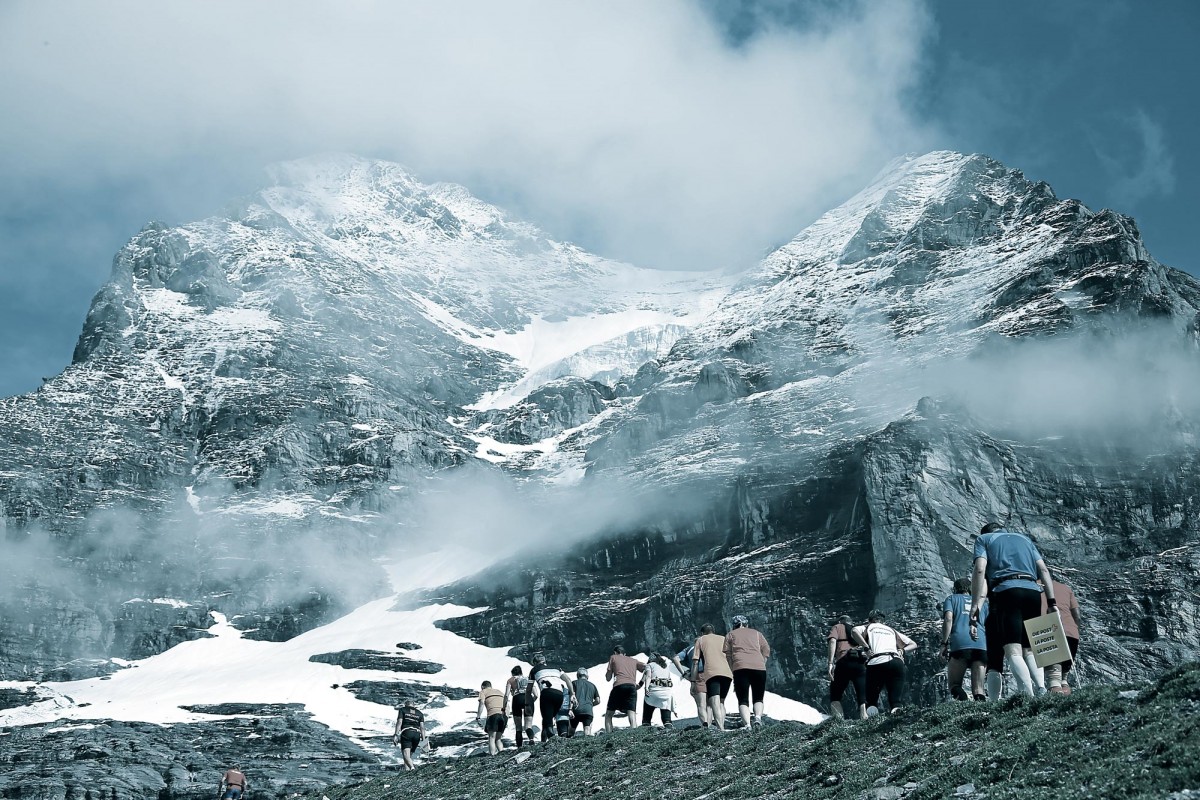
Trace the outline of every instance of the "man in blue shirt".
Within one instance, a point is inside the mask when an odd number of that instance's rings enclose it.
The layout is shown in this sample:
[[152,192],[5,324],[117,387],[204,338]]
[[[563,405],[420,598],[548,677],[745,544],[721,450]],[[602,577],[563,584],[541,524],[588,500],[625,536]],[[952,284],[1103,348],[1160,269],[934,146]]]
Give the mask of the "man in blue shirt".
[[986,639],[990,662],[996,663],[1006,656],[1020,691],[1033,695],[1033,677],[1023,657],[1023,648],[1029,647],[1023,621],[1042,616],[1042,592],[1038,584],[1039,578],[1046,588],[1046,602],[1051,613],[1056,607],[1051,576],[1041,555],[1030,539],[1022,534],[1007,530],[999,523],[989,523],[982,528],[981,534],[974,542],[974,569],[972,591],[971,622],[974,629],[982,622],[983,599],[989,597],[989,607],[985,624]]

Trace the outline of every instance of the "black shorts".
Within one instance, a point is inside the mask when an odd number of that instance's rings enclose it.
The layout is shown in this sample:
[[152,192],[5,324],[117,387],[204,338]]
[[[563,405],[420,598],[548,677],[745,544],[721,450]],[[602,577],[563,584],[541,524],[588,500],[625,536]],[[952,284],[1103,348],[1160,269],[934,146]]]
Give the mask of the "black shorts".
[[575,713],[572,717],[572,727],[581,725],[586,727],[592,725],[594,718],[592,713],[580,714],[582,713]]
[[723,702],[728,694],[732,681],[732,677],[720,676],[712,676],[706,680],[706,692],[709,697],[718,695]]
[[868,665],[866,669],[867,695],[867,705],[878,707],[878,703],[881,693],[887,690],[889,707],[895,709],[903,703],[906,678],[906,666],[904,660],[898,657],[894,657],[888,661],[875,665]]
[[1042,592],[1027,588],[1015,587],[989,594],[989,612],[985,625],[988,653],[988,669],[999,672],[1003,666],[1004,646],[1017,643],[1028,648],[1029,644],[1023,621],[1041,616]]
[[949,655],[951,659],[956,659],[966,661],[971,665],[978,664],[986,664],[988,660],[987,651],[983,649],[976,649],[963,649],[951,651]]
[[409,728],[401,731],[399,735],[400,745],[402,749],[415,750],[419,745],[421,739],[420,730]]
[[488,715],[485,725],[485,733],[503,733],[507,724],[507,716],[502,713]]
[[751,696],[756,704],[763,703],[765,695],[766,677],[766,671],[754,669],[736,669],[734,673],[733,683],[735,692],[739,705],[749,705]]
[[512,714],[515,716],[523,716],[529,713],[527,703],[527,697],[523,694],[513,696],[512,705]]
[[611,712],[622,713],[634,712],[636,710],[637,688],[635,684],[623,684],[612,687],[607,704],[607,711]]
[[1071,654],[1071,660],[1063,663],[1062,675],[1066,675],[1072,669],[1074,660],[1076,659],[1079,643],[1079,639],[1075,638],[1067,637],[1068,646]]
[[853,684],[857,705],[865,705],[866,691],[866,660],[844,656],[835,663],[833,677],[830,687],[830,700],[840,702],[848,686]]

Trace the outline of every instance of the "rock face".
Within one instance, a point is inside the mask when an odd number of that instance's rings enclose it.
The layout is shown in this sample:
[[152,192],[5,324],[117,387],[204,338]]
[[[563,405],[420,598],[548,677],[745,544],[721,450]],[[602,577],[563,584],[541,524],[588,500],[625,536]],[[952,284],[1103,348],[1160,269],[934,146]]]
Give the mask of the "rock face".
[[339,665],[346,669],[363,669],[428,674],[434,674],[443,670],[443,665],[427,661],[423,661],[385,652],[355,649],[332,653],[323,653],[310,656],[309,661]]
[[700,624],[746,613],[774,645],[769,682],[814,704],[823,704],[825,634],[837,615],[882,607],[925,645],[912,662],[918,697],[939,697],[935,640],[939,603],[971,561],[965,538],[987,521],[999,520],[1034,534],[1053,569],[1078,591],[1087,623],[1080,672],[1085,679],[1130,679],[1198,652],[1200,609],[1187,588],[1199,575],[1196,442],[1198,408],[1187,397],[1196,380],[1200,287],[1191,277],[1153,262],[1131,219],[1106,211],[1095,213],[984,157],[937,153],[893,164],[874,184],[770,256],[668,354],[617,388],[634,398],[595,422],[586,457],[592,478],[620,475],[649,509],[664,507],[656,498],[674,498],[670,513],[649,513],[641,529],[582,546],[566,560],[521,572],[521,580],[460,585],[446,594],[490,610],[446,623],[449,628],[522,654],[540,648],[569,663],[602,660],[615,640],[640,650],[679,648]]
[[[1200,652],[1200,609],[1190,588],[1200,575],[1196,448],[1200,410],[1200,284],[1152,259],[1132,219],[1056,198],[1050,188],[983,156],[935,153],[895,161],[866,190],[827,214],[730,286],[725,278],[647,273],[562,244],[454,187],[421,185],[396,165],[339,157],[285,165],[273,185],[225,216],[175,228],[151,224],[116,255],[112,279],[95,298],[71,366],[36,393],[0,401],[0,516],[5,521],[0,678],[41,678],[71,667],[101,670],[205,634],[209,610],[223,612],[252,638],[284,641],[386,591],[376,559],[403,531],[431,478],[473,467],[552,490],[566,483],[620,511],[594,535],[563,530],[570,547],[511,562],[426,597],[486,609],[444,627],[523,656],[538,648],[571,664],[602,661],[617,639],[633,650],[680,648],[706,619],[719,625],[744,612],[772,641],[771,688],[822,704],[825,634],[836,615],[882,607],[925,645],[911,663],[918,698],[939,696],[934,641],[938,604],[971,561],[965,536],[996,519],[1032,533],[1055,570],[1077,589],[1085,614],[1083,680],[1125,680]],[[444,533],[435,526],[403,540],[417,546]],[[365,681],[354,692],[396,699]]]

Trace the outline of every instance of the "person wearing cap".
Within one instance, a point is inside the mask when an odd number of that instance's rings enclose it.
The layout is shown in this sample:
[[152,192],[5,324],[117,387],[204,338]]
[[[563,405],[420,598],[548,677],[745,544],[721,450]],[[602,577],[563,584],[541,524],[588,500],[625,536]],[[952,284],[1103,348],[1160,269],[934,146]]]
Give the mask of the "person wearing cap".
[[[989,665],[1000,664],[1007,660],[1020,691],[1030,696],[1034,695],[1034,678],[1024,658],[1024,649],[1030,645],[1023,622],[1042,615],[1042,589],[1038,586],[1039,579],[1045,588],[1045,597],[1048,609],[1052,612],[1056,609],[1053,581],[1043,558],[1031,540],[1023,534],[1007,530],[998,523],[987,523],[973,543],[974,570],[972,587],[971,626],[972,638],[978,638],[978,627],[985,625]],[[985,621],[981,619],[985,597],[990,601]]]
[[575,737],[578,727],[583,725],[583,736],[591,736],[594,717],[594,709],[599,696],[598,687],[588,679],[587,669],[580,667],[576,674],[576,678],[573,682],[574,712],[571,724],[570,736]]
[[[743,725],[746,730],[762,726],[766,680],[766,661],[770,655],[770,648],[764,636],[758,631],[750,627],[748,617],[736,614],[733,618],[733,628],[725,637],[723,650],[733,672],[733,684]],[[753,723],[751,717],[751,699],[753,703]]]

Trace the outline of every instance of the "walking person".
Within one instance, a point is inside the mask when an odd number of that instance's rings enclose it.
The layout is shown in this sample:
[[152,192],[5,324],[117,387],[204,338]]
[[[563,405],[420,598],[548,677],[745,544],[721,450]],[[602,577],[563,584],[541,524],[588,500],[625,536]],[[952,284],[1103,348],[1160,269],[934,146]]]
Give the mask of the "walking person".
[[948,660],[947,679],[952,697],[957,700],[968,700],[967,694],[962,688],[963,678],[969,668],[970,672],[972,699],[978,701],[986,700],[985,677],[987,668],[986,621],[988,607],[985,603],[980,615],[984,632],[977,631],[977,638],[971,637],[971,579],[960,578],[955,581],[952,594],[945,599],[942,606],[943,618],[940,656]]
[[828,657],[827,672],[830,682],[830,704],[832,716],[838,719],[845,719],[842,699],[848,687],[853,686],[855,699],[858,706],[858,719],[867,719],[866,692],[866,656],[863,648],[853,646],[850,633],[854,625],[851,617],[843,614],[830,631],[828,637]]
[[[1041,555],[1030,539],[1019,533],[1006,530],[999,523],[989,523],[983,527],[973,546],[974,563],[971,614],[972,622],[983,626],[991,666],[1007,660],[1020,691],[1030,696],[1034,695],[1034,678],[1024,657],[1024,649],[1030,647],[1023,621],[1042,615],[1042,592],[1038,585],[1039,578],[1045,588],[1048,608],[1053,611],[1056,607],[1051,576]],[[982,617],[984,597],[990,599],[986,621]]]
[[[700,678],[692,678],[692,664],[697,658],[694,642],[672,657],[672,661],[679,671],[681,678],[689,681],[691,694],[696,705],[698,719],[702,727],[709,727],[709,714],[706,689],[705,685]],[[698,666],[698,673],[703,673],[704,668],[702,662]]]
[[542,722],[541,741],[544,742],[558,735],[559,726],[557,720],[565,703],[569,706],[572,689],[570,681],[562,671],[547,665],[544,655],[538,654],[534,656],[534,662],[530,677],[530,689],[536,701]]
[[240,800],[247,791],[247,781],[241,766],[235,766],[225,772],[219,784],[218,791],[218,797],[222,800]]
[[[716,730],[725,730],[725,700],[733,680],[733,673],[724,652],[725,637],[715,633],[714,625],[706,624],[701,627],[701,634],[694,644],[695,655],[691,674],[693,679],[703,682],[710,713],[710,727]],[[702,664],[703,672],[698,670]]]
[[[750,627],[748,617],[737,614],[733,619],[733,629],[725,637],[723,649],[733,673],[733,684],[743,726],[746,730],[762,727],[766,681],[766,662],[770,655],[770,648],[764,636],[757,630]],[[753,702],[753,721],[751,717],[751,702]]]
[[412,759],[412,754],[417,748],[425,737],[424,714],[410,701],[399,708],[393,736],[393,744],[400,746],[405,769],[410,770],[416,769]]
[[613,715],[619,713],[625,715],[630,728],[636,727],[636,708],[639,678],[638,673],[645,670],[645,665],[626,655],[625,648],[616,644],[606,670],[606,679],[614,683],[609,695],[605,718],[605,731],[610,734],[613,729]]
[[651,653],[648,661],[645,666],[642,680],[645,690],[642,712],[642,727],[651,727],[654,711],[658,710],[664,727],[672,727],[673,697],[673,681],[667,658],[657,653]]
[[886,614],[880,610],[872,610],[869,615],[867,624],[853,629],[852,636],[856,636],[858,643],[866,646],[870,652],[866,665],[866,690],[867,716],[877,715],[879,700],[883,690],[887,691],[890,713],[894,713],[903,705],[906,677],[907,673],[903,653],[918,648],[916,642],[886,624]]
[[575,737],[578,727],[583,726],[583,736],[591,736],[594,717],[594,708],[599,696],[599,691],[597,686],[589,680],[587,670],[581,667],[577,672],[577,677],[573,683],[574,713],[572,720],[570,736]]
[[527,704],[529,699],[529,679],[523,675],[523,668],[518,664],[512,668],[510,677],[506,683],[505,698],[505,706],[509,706],[510,700],[515,731],[516,747],[520,748],[523,744],[523,735],[528,735],[531,742],[533,737],[531,729],[533,717],[533,708]]
[[482,682],[477,711],[477,721],[483,724],[488,738],[488,747],[489,755],[497,755],[503,750],[502,735],[507,724],[506,704],[505,700],[507,693],[493,688],[491,682],[486,680]]
[[[1081,615],[1077,598],[1073,590],[1063,582],[1055,580],[1053,590],[1064,634],[1067,641],[1071,659],[1065,662],[1047,667],[1046,672],[1047,687],[1050,692],[1069,695],[1071,691],[1065,675],[1071,671],[1077,655],[1080,638]],[[1043,595],[1043,606],[1048,605]]]

